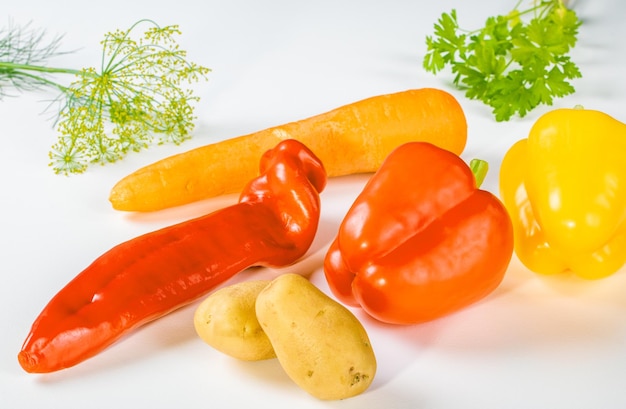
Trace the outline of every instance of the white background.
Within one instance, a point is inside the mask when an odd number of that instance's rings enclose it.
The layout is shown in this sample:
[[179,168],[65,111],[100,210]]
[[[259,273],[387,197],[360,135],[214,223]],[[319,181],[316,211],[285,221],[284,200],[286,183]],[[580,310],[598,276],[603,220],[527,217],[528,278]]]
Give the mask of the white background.
[[[459,99],[468,117],[469,133],[464,159],[479,157],[490,161],[491,169],[483,187],[497,194],[499,160],[513,141],[525,137],[535,119],[550,108],[541,108],[525,118],[496,124],[488,108],[451,89],[449,75],[431,76],[420,67],[425,50],[424,39],[441,13],[456,7],[462,26],[477,29],[488,15],[507,13],[517,1],[480,1],[320,0],[312,2],[231,0],[223,1],[27,1],[3,2],[0,25],[31,23],[54,34],[65,34],[63,48],[77,52],[54,60],[55,65],[76,68],[99,65],[100,42],[105,32],[127,27],[140,18],[151,18],[163,25],[179,24],[184,35],[179,39],[191,59],[213,69],[209,82],[198,86],[197,127],[192,140],[180,146],[161,146],[133,155],[119,163],[90,169],[86,174],[72,177],[56,176],[48,166],[48,150],[57,136],[44,110],[47,93],[20,94],[0,101],[0,326],[0,408],[57,408],[215,408],[255,406],[281,408],[595,408],[626,408],[626,296],[626,270],[594,283],[567,277],[542,278],[526,270],[514,259],[501,286],[486,299],[454,315],[421,325],[398,327],[381,325],[354,311],[368,329],[380,366],[374,383],[365,394],[340,402],[319,402],[292,384],[275,360],[255,363],[240,363],[209,348],[196,336],[191,319],[196,303],[141,329],[94,358],[71,369],[48,375],[25,374],[15,358],[34,318],[53,295],[96,257],[125,239],[231,204],[236,198],[229,196],[150,214],[131,214],[113,211],[106,197],[115,182],[137,168],[177,152],[316,114],[373,95],[429,86],[450,90]],[[626,122],[626,52],[625,3],[617,0],[583,0],[573,3],[583,21],[577,46],[572,55],[585,77],[574,82],[577,94],[557,101],[557,107],[582,106],[602,110]],[[305,274],[326,291],[320,261],[343,215],[368,176],[334,178],[322,195],[323,209],[321,228],[308,258],[290,270]],[[272,277],[282,271],[244,272],[233,281],[257,277]]]

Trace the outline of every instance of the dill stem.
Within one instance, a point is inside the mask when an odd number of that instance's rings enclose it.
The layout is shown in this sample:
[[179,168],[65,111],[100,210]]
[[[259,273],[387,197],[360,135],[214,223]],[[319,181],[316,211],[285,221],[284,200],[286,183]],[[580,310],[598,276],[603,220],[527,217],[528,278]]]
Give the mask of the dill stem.
[[50,79],[43,75],[38,75],[35,73],[48,74],[67,74],[85,77],[86,76],[93,76],[93,74],[86,71],[68,68],[62,68],[37,65],[22,63],[18,63],[7,61],[0,61],[0,79],[4,76],[28,78],[37,83],[59,89],[62,92],[67,92],[69,88],[57,82]]
[[65,68],[60,68],[43,66],[27,64],[8,62],[4,61],[0,61],[0,74],[5,73],[9,73],[16,72],[20,73],[24,71],[31,71],[51,74],[58,73],[70,74],[79,75],[83,75],[83,71],[75,69]]

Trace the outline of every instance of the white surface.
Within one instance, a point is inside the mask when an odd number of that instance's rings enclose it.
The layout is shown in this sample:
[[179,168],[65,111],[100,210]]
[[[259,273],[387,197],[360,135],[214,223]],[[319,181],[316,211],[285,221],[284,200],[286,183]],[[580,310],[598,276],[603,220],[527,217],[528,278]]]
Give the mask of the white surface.
[[[194,139],[181,146],[162,146],[131,156],[120,163],[94,168],[79,177],[55,176],[47,165],[47,151],[57,137],[45,115],[40,115],[49,94],[26,94],[0,102],[0,170],[2,185],[0,192],[0,325],[0,408],[107,408],[114,407],[163,408],[247,407],[304,408],[604,408],[626,408],[626,296],[626,270],[597,283],[562,277],[546,279],[528,272],[514,259],[502,285],[485,300],[454,315],[422,325],[399,327],[382,326],[357,313],[370,333],[380,367],[372,388],[362,395],[342,402],[319,402],[289,382],[276,361],[241,363],[215,352],[196,337],[192,324],[194,304],[139,330],[96,357],[69,370],[44,376],[25,374],[18,365],[16,355],[36,315],[54,293],[97,256],[123,240],[202,213],[235,200],[231,196],[152,214],[136,215],[112,211],[106,198],[113,183],[141,165],[192,147],[320,113],[343,104],[373,95],[427,86],[449,89],[449,76],[432,77],[421,68],[425,36],[440,13],[455,7],[464,27],[478,27],[487,16],[507,12],[516,1],[444,1],[351,1],[319,0],[314,2],[233,0],[225,1],[41,1],[29,0],[3,3],[3,19],[48,29],[52,33],[66,33],[64,47],[78,52],[56,60],[57,65],[77,67],[98,65],[102,34],[148,16],[162,24],[180,24],[183,34],[181,41],[192,59],[213,69],[209,83],[197,87],[202,99]],[[581,104],[626,120],[626,106],[624,1],[612,0],[582,0],[574,4],[584,23],[573,56],[585,76],[573,83],[579,92],[555,103],[559,108]],[[525,119],[494,123],[488,108],[455,92],[468,117],[469,139],[464,158],[487,158],[492,168],[483,187],[496,193],[498,166],[505,150],[517,139],[525,137],[533,121],[549,108],[540,108]],[[364,176],[332,180],[323,195],[322,225],[311,256],[296,271],[312,271],[312,280],[326,290],[320,260],[343,215],[365,180]],[[261,271],[260,276],[273,276],[279,272]],[[252,277],[247,271],[236,280]]]

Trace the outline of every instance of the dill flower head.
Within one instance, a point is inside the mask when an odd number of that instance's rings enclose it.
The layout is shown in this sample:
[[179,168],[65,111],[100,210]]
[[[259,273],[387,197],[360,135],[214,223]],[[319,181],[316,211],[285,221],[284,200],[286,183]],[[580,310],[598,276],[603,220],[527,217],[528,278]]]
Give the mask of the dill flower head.
[[[131,151],[138,151],[147,147],[156,139],[159,144],[167,142],[178,144],[189,138],[194,125],[194,109],[192,104],[200,99],[183,86],[204,79],[210,70],[187,60],[185,51],[178,46],[174,37],[181,34],[177,25],[160,27],[151,20],[141,20],[125,31],[120,30],[106,34],[103,42],[103,57],[100,69],[88,68],[76,72],[76,80],[65,89],[66,102],[61,111],[57,127],[60,135],[50,152],[51,165],[56,173],[80,173],[86,170],[89,164],[103,164],[119,160]],[[140,24],[149,26],[140,37],[132,38]]]

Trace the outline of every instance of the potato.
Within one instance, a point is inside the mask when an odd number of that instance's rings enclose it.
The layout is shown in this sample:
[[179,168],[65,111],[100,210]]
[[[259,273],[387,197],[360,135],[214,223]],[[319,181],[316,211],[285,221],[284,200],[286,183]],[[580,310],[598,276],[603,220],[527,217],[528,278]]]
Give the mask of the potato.
[[305,278],[297,274],[287,273],[276,278],[257,295],[256,312],[257,318],[272,344],[278,360],[289,377],[299,386],[313,396],[325,400],[345,399],[359,394],[366,390],[373,381],[377,366],[375,356],[366,331],[357,318],[346,308],[325,294]]
[[222,288],[209,295],[197,308],[194,315],[194,325],[197,333],[202,340],[219,351],[238,359],[249,361],[269,359],[276,356],[269,340],[260,326],[255,313],[255,302],[258,293],[269,284],[271,280],[246,281]]

